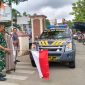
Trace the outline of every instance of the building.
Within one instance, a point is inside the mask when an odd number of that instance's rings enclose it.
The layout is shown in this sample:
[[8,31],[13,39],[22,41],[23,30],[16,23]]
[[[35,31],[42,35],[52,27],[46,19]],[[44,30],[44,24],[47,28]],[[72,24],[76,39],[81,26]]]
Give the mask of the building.
[[44,15],[38,15],[34,14],[33,16],[30,16],[31,20],[32,33],[32,42],[34,42],[35,38],[36,37],[40,35],[43,31],[44,29],[45,31],[46,26],[45,21],[46,23],[46,16]]

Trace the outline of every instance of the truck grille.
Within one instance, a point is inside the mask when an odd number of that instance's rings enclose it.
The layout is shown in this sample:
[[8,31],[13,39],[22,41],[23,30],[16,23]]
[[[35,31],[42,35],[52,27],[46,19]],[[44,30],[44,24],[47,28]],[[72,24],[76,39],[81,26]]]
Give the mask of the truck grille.
[[57,49],[48,49],[48,51],[59,51],[57,50],[62,51],[62,48],[57,48],[59,49],[55,48]]
[[63,51],[63,47],[39,47],[39,49],[47,50],[50,51],[54,51],[58,52],[59,50],[59,52]]

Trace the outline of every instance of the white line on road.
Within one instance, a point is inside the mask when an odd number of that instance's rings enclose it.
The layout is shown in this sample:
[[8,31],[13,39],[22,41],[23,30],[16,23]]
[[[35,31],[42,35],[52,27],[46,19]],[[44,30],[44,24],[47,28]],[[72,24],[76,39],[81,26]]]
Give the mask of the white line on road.
[[35,71],[23,70],[16,70],[16,73],[24,73],[31,74],[35,73]]
[[11,83],[5,82],[0,82],[0,85],[20,85],[16,83]]
[[[28,77],[27,76],[23,76],[13,75],[7,75],[6,78],[11,79],[23,80],[26,80]],[[0,85],[1,85],[1,84],[0,83]]]
[[29,66],[17,65],[16,68],[27,69],[27,68],[30,69],[37,69],[31,66]]
[[18,64],[30,64],[32,63],[26,62],[18,62]]

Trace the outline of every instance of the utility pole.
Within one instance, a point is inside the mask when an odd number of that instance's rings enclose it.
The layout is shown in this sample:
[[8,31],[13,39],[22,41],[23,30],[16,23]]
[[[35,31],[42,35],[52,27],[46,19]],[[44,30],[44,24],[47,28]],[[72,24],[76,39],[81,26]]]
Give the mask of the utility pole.
[[9,5],[11,9],[11,26],[13,29],[13,21],[12,10],[12,2],[10,2]]
[[55,18],[54,23],[55,27],[57,24],[57,19]]

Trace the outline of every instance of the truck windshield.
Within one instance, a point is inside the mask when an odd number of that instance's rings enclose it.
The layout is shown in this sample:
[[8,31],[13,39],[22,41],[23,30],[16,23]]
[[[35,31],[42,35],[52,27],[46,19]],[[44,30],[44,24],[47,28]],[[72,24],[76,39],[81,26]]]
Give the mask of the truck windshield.
[[64,31],[48,31],[50,32],[46,31],[48,32],[43,32],[40,37],[40,39],[59,39],[70,38],[71,37],[70,34]]

